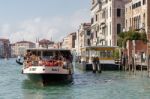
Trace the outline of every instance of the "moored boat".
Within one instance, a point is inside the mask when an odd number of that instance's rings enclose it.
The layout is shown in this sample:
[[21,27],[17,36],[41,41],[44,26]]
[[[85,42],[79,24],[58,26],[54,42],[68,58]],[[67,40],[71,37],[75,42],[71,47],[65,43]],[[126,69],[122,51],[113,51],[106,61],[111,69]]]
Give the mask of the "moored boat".
[[62,49],[40,49],[34,48],[36,49],[27,49],[26,56],[25,54],[23,65],[22,73],[28,75],[29,79],[35,82],[42,83],[43,85],[48,84],[54,81],[58,82],[63,81],[72,81],[73,68],[72,61],[72,56],[70,50]]

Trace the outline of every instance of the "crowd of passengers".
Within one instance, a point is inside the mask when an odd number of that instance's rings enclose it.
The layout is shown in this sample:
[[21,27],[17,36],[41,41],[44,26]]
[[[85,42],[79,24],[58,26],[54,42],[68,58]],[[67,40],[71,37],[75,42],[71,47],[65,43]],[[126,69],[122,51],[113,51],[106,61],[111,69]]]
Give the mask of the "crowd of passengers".
[[30,65],[36,66],[40,65],[51,66],[62,66],[70,62],[72,62],[72,55],[67,54],[65,55],[60,55],[56,54],[55,56],[41,57],[36,55],[31,52],[27,52],[24,58],[25,62],[23,62],[27,65],[25,66],[32,66]]

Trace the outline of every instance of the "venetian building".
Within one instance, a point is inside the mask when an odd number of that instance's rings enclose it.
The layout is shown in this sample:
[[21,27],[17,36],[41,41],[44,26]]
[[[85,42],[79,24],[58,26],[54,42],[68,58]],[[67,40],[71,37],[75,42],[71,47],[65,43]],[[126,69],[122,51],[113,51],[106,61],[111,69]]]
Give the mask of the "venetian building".
[[26,52],[26,49],[31,48],[35,48],[35,43],[28,41],[23,41],[25,40],[14,43],[16,45],[13,45],[14,54],[12,55],[19,56],[24,56]]
[[148,24],[147,21],[148,23],[147,18],[147,14],[148,16],[147,10],[148,6],[147,8],[147,3],[146,1],[148,0],[130,0],[130,2],[129,0],[127,4],[126,2],[125,9],[125,30],[128,31],[131,29],[134,30],[139,31],[137,30],[144,29],[147,33],[148,28],[147,27]]
[[121,33],[123,31],[124,25],[124,19],[125,15],[124,13],[125,9],[125,4],[127,0],[92,0],[91,15],[91,31],[93,36],[92,43],[93,46],[117,46],[117,34]]
[[82,23],[79,27],[77,34],[76,45],[76,51],[78,56],[81,56],[81,49],[88,46],[91,46],[91,23]]
[[[143,58],[144,60],[144,56],[149,54],[150,56],[150,46],[149,48],[150,44],[149,45],[150,33],[150,6],[147,5],[150,5],[150,0],[130,0],[126,3],[125,8],[125,31],[128,31],[133,30],[140,33],[145,33],[147,34],[148,44],[142,42],[144,41],[136,40],[134,43],[130,41],[127,42],[127,54],[129,59],[131,58],[128,56],[135,56],[136,54],[137,58],[138,61],[138,57],[142,59]],[[134,54],[133,52],[134,50]]]
[[43,40],[38,41],[38,46],[41,48],[53,48],[54,42],[46,39],[41,39]]
[[11,48],[9,39],[7,39],[1,38],[0,41],[0,58],[7,58],[11,57]]
[[62,48],[72,50],[72,51],[75,50],[75,44],[76,36],[76,32],[74,32],[67,35],[67,36],[63,38],[62,44]]

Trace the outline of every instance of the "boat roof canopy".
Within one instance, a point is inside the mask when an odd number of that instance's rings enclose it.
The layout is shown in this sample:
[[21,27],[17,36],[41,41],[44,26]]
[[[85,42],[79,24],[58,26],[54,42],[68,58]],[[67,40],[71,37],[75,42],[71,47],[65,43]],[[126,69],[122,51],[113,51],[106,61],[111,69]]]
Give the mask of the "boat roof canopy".
[[81,49],[88,50],[101,50],[108,49],[106,50],[118,48],[118,46],[86,46]]
[[71,51],[68,49],[59,49],[53,48],[49,49],[43,48],[30,48],[26,50],[29,51]]

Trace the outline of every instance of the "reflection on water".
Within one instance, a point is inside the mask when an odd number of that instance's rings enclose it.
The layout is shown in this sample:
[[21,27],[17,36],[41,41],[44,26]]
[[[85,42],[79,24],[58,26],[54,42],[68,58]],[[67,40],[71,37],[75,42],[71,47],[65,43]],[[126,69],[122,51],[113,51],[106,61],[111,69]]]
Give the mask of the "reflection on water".
[[101,73],[103,74],[94,74],[91,72],[84,72],[77,69],[75,71],[73,83],[65,84],[55,84],[55,83],[48,85],[50,86],[43,87],[39,85],[34,83],[27,79],[26,75],[21,74],[21,66],[16,64],[14,59],[5,61],[0,60],[0,68],[1,66],[0,73],[0,99],[150,99],[150,78],[147,78],[146,73],[147,72],[143,73],[137,72],[136,75],[128,75],[130,74],[125,72],[107,71]]
[[70,87],[69,89],[69,85],[71,88],[72,84],[58,84],[58,83],[56,84],[52,83],[54,84],[50,84],[47,86],[46,87],[40,86],[34,83],[29,80],[24,80],[22,84],[23,92],[23,99],[74,99],[72,98],[71,98],[70,94],[67,94],[65,93],[69,93]]
[[27,90],[26,89],[23,93],[24,97],[23,95],[23,99],[44,99],[44,94],[43,96],[42,92],[39,91],[35,92],[31,92]]

